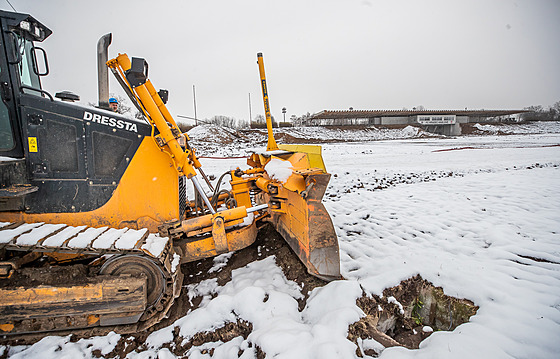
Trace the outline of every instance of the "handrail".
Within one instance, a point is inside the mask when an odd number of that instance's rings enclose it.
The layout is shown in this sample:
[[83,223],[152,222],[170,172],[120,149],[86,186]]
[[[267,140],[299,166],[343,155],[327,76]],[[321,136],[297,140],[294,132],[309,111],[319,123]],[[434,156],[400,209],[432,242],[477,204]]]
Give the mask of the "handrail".
[[54,101],[54,99],[52,95],[46,91],[44,90],[35,88],[31,86],[26,85],[22,85],[21,84],[20,89],[27,89],[39,92],[46,95],[46,96],[50,98],[51,101]]

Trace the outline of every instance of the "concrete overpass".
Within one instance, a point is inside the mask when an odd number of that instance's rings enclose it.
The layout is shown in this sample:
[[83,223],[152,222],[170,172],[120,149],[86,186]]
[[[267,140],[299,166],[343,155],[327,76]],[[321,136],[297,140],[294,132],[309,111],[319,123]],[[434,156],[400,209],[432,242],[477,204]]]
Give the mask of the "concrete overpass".
[[412,125],[419,126],[430,132],[446,135],[461,135],[461,124],[468,123],[486,123],[509,122],[518,122],[522,120],[522,114],[530,112],[526,110],[343,110],[339,111],[324,110],[302,121],[304,126],[331,126],[362,125],[371,126]]

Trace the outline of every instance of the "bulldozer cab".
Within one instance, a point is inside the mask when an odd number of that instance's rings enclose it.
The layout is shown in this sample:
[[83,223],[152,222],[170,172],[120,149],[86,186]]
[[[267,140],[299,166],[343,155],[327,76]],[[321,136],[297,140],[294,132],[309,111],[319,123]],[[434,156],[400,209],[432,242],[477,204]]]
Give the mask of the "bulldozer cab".
[[[34,46],[34,41],[41,42],[51,34],[51,30],[46,27],[29,15],[0,11],[1,34],[0,39],[2,43],[0,54],[0,88],[2,100],[0,104],[0,156],[20,158],[24,155],[22,136],[19,126],[18,99],[20,92],[39,96],[44,96],[41,86],[40,76],[48,73],[48,65],[46,61],[46,53],[41,49]],[[39,52],[42,56],[43,71],[39,70]]]
[[46,51],[34,44],[45,40],[52,32],[29,15],[0,11],[1,34],[0,67],[0,147],[0,189],[10,189],[0,193],[0,211],[24,211],[28,213],[46,213],[85,212],[98,208],[108,201],[111,196],[144,137],[150,135],[151,127],[144,122],[101,109],[78,104],[79,96],[66,91],[58,93],[54,97],[41,87],[41,77],[49,73]]

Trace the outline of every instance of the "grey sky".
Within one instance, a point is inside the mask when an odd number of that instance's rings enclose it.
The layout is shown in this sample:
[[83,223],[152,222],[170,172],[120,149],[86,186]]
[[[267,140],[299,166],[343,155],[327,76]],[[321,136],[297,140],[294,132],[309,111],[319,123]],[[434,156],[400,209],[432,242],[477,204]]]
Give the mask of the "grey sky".
[[[122,53],[146,58],[150,66],[150,78],[156,87],[170,90],[169,110],[174,115],[194,116],[192,86],[196,86],[198,118],[224,115],[246,120],[249,116],[248,94],[251,93],[253,116],[264,113],[255,54],[263,51],[272,113],[280,119],[282,106],[287,108],[287,116],[330,109],[398,109],[420,105],[432,109],[517,109],[531,105],[551,105],[560,99],[560,0],[323,0],[319,1],[285,0],[279,1],[261,0],[133,1],[9,0],[19,12],[29,13],[54,31],[42,45],[48,52],[51,74],[43,80],[44,89],[52,93],[67,89],[79,94],[84,102],[97,102],[96,44],[99,37],[108,32],[113,32],[113,42],[109,50],[110,58]],[[115,80],[111,79],[111,92],[122,93]],[[11,10],[5,0],[0,0],[2,10]]]

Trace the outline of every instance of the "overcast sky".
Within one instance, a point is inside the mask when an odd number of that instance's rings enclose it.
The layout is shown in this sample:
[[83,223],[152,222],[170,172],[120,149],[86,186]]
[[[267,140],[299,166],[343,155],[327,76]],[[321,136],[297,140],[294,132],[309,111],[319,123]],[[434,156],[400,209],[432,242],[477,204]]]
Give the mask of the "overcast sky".
[[[531,105],[549,106],[560,99],[560,0],[280,0],[195,0],[78,1],[66,0],[9,0],[17,11],[31,14],[54,32],[42,45],[47,51],[51,73],[43,81],[43,87],[53,94],[64,89],[80,94],[83,102],[97,102],[96,47],[98,38],[111,31],[114,41],[108,50],[110,58],[122,53],[145,58],[150,65],[149,76],[155,87],[170,90],[169,110],[174,115],[194,116],[193,84],[196,88],[197,114],[200,119],[223,115],[245,120],[249,119],[249,92],[251,96],[253,116],[264,113],[256,57],[257,52],[263,52],[272,113],[277,119],[282,118],[281,107],[287,107],[287,117],[327,109],[401,109],[421,105],[429,109],[518,109]],[[111,78],[111,92],[123,94],[117,82]],[[6,0],[0,0],[2,10],[11,10]]]

